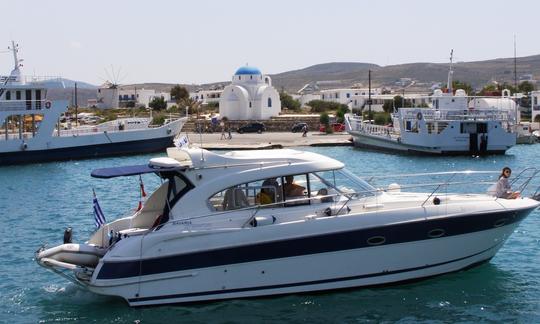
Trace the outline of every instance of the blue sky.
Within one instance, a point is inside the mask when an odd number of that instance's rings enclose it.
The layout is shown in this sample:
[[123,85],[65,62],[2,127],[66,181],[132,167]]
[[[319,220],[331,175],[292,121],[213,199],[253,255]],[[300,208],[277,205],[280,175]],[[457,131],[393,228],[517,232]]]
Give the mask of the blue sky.
[[[120,71],[120,83],[151,82],[184,83],[203,83],[229,80],[237,67],[247,64],[259,67],[265,73],[272,74],[328,62],[364,62],[386,65],[416,62],[447,62],[452,47],[457,61],[471,61],[513,56],[513,38],[516,34],[518,56],[540,55],[539,24],[540,1],[511,1],[395,1],[293,0],[256,1],[238,0],[216,1],[115,0],[69,1],[17,0],[4,2],[0,38],[0,48],[6,48],[12,38],[21,46],[20,54],[25,60],[25,74],[56,75],[97,84],[108,78],[104,69]],[[0,53],[0,74],[8,74],[12,64],[11,56]]]

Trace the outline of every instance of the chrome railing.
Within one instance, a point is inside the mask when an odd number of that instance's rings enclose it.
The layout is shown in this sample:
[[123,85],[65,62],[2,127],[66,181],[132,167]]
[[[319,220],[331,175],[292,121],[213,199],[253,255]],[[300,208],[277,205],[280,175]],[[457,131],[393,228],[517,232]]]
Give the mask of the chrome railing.
[[[241,212],[248,212],[249,214],[246,219],[239,228],[247,226],[260,211],[271,207],[298,206],[294,203],[300,203],[304,206],[314,206],[311,202],[321,203],[322,199],[329,198],[333,200],[320,206],[326,208],[331,205],[336,209],[338,214],[347,207],[350,202],[369,197],[376,202],[380,194],[384,192],[398,192],[425,194],[426,196],[418,206],[423,207],[434,196],[440,197],[457,194],[481,194],[488,195],[487,191],[490,185],[495,184],[500,171],[474,171],[468,170],[463,171],[439,172],[389,175],[364,177],[363,179],[372,184],[375,180],[390,179],[394,180],[402,178],[418,179],[424,177],[429,177],[433,178],[444,177],[442,181],[415,183],[393,187],[374,187],[368,190],[349,192],[339,192],[335,194],[322,195],[285,200],[269,204],[257,205],[226,211],[216,211],[190,217],[172,220],[162,226],[168,226],[211,217],[220,217]],[[521,193],[522,198],[526,196],[526,192],[534,180],[537,180],[538,189],[531,191],[531,197],[540,192],[540,170],[533,168],[527,168],[510,180]],[[480,176],[484,177],[490,174],[490,178],[483,180],[474,179],[462,180],[456,180],[460,175],[465,177]],[[457,189],[449,193],[448,189],[452,187]],[[429,189],[425,191],[411,191],[422,189]],[[492,196],[494,201],[500,198]],[[447,199],[442,203],[448,203]]]

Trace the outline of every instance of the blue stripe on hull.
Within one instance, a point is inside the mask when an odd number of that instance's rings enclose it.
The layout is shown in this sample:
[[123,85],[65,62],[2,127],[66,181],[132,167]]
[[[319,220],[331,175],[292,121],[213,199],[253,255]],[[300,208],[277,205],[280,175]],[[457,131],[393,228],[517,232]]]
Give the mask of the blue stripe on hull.
[[[460,258],[439,263],[411,268],[360,275],[354,276],[327,279],[312,281],[291,283],[266,286],[251,287],[225,290],[209,291],[190,293],[158,296],[142,297],[129,299],[129,302],[141,302],[168,299],[187,298],[191,297],[228,294],[233,293],[262,290],[287,288],[294,287],[298,287],[321,284],[332,283],[364,279],[411,272],[428,269],[453,263],[466,260],[477,256],[487,252],[497,247],[500,243],[498,243],[493,246],[477,253]],[[476,263],[478,265],[490,259],[489,258]],[[465,268],[469,268],[474,265],[469,265]],[[428,275],[429,278],[432,275]]]
[[32,163],[68,160],[121,155],[148,153],[161,151],[173,145],[173,136],[163,137],[144,140],[130,141],[111,143],[92,145],[62,148],[58,149],[36,150],[32,150],[4,153],[0,153],[0,165]]
[[274,259],[363,248],[370,247],[368,239],[377,236],[383,236],[386,240],[384,245],[404,243],[431,239],[427,234],[434,229],[444,229],[444,237],[464,234],[491,229],[504,224],[506,225],[519,222],[529,214],[530,210],[521,210],[482,214],[418,221],[350,231],[287,239],[243,246],[182,254],[151,259],[117,262],[104,262],[98,274],[97,279],[116,279],[203,268]]

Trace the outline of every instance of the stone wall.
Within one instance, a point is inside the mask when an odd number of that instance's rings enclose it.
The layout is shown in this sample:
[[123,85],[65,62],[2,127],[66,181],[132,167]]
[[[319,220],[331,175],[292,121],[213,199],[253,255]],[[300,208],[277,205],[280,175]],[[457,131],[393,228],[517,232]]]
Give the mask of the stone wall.
[[[249,121],[243,120],[231,120],[226,122],[235,132],[238,127],[254,122],[262,122],[266,127],[267,131],[272,132],[290,132],[294,124],[300,122],[308,123],[309,131],[318,131],[319,127],[319,116],[310,116],[308,117],[285,117],[273,118],[269,120],[260,120],[262,121],[254,120]],[[196,119],[190,119],[184,126],[182,131],[194,132],[196,128]],[[200,119],[197,123],[202,126],[203,129],[208,130],[212,129],[212,125],[210,120],[204,120]],[[219,124],[211,131],[215,132],[221,132]]]

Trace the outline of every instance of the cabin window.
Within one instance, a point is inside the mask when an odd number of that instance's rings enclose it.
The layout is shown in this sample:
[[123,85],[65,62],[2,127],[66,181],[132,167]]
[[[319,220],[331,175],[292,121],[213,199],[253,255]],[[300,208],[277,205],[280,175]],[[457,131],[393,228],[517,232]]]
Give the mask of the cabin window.
[[29,110],[32,108],[32,91],[30,90],[26,90],[25,93],[26,105],[26,109]]
[[282,177],[283,189],[283,195],[285,203],[285,206],[293,206],[309,204],[310,202],[309,200],[304,198],[309,198],[310,188],[308,178],[306,174],[301,174],[297,175],[289,175]]
[[6,91],[5,96],[5,100],[11,100],[11,91]]
[[267,178],[269,179],[259,180],[233,186],[219,192],[209,198],[209,203],[213,210],[218,211],[224,211],[265,205],[269,205],[269,207],[276,207],[275,203],[282,201],[283,194],[280,179],[272,178]]
[[42,104],[41,99],[41,90],[37,89],[39,90],[36,90],[35,94],[36,98],[35,97],[36,103],[36,109],[41,109]]
[[16,92],[16,100],[21,100],[21,92],[22,91],[18,90]]

